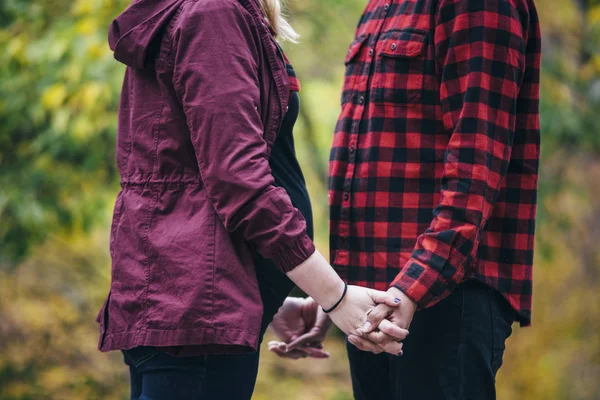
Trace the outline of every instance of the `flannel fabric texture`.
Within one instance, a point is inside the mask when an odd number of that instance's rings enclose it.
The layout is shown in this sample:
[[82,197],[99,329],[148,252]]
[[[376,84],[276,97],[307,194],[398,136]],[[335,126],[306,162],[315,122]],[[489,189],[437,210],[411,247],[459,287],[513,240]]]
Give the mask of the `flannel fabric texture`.
[[336,127],[330,158],[329,189],[331,262],[349,283],[385,290],[391,285],[398,287],[421,308],[431,306],[449,295],[457,284],[468,279],[477,279],[498,290],[519,313],[522,326],[531,321],[532,272],[540,142],[539,95],[541,36],[537,13],[533,0],[371,0],[366,7],[347,55],[341,114]]

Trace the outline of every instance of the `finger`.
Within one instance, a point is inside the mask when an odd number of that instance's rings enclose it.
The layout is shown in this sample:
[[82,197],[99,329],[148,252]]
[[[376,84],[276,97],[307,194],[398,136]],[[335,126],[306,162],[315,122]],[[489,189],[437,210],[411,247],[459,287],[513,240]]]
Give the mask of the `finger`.
[[284,358],[297,360],[298,359],[305,358],[309,357],[307,353],[300,350],[295,350],[290,352],[286,352],[282,350],[278,347],[269,347],[269,351],[270,351],[278,355],[279,357]]
[[348,338],[348,341],[360,350],[372,352],[376,354],[380,354],[384,351],[382,348],[375,344],[358,336],[354,335],[350,335]]
[[328,358],[330,357],[330,353],[319,349],[308,347],[303,348],[303,350],[307,353],[308,357],[312,358],[321,359]]
[[401,299],[396,297],[393,295],[386,292],[379,291],[371,289],[369,289],[369,293],[371,297],[376,304],[385,304],[391,307],[397,307],[401,304]]
[[307,333],[290,342],[287,346],[288,351],[291,350],[301,347],[304,347],[315,341],[320,334],[317,330],[312,330]]
[[367,316],[367,320],[363,326],[357,330],[357,334],[361,335],[372,332],[374,330],[375,330],[382,321],[393,313],[394,309],[385,304],[379,304],[369,312]]
[[300,351],[295,351],[288,353],[282,351],[278,349],[273,349],[275,350],[271,350],[271,351],[279,356],[279,357],[287,359],[291,359],[295,360],[307,358],[308,356],[307,354],[299,352]]
[[403,347],[403,343],[395,341],[394,339],[379,331],[367,334],[361,338],[375,344],[385,350],[385,352],[389,353],[393,355],[397,355],[402,352]]
[[386,319],[384,319],[378,326],[379,331],[392,338],[397,341],[405,339],[408,335],[409,331],[398,326]]
[[269,348],[274,347],[280,347],[281,345],[285,345],[285,343],[276,341],[269,341],[268,344]]
[[[287,344],[285,342],[271,341],[268,343],[269,349],[274,348],[275,348],[280,351],[285,353],[287,348]],[[306,354],[305,347],[300,348],[296,349],[301,352],[305,352]]]

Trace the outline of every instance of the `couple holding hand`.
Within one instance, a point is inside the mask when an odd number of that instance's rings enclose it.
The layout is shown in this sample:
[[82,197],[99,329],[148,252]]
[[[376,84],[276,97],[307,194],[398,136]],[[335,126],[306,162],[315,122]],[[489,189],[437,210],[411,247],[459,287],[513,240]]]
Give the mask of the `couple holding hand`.
[[[366,7],[347,55],[341,110],[332,145],[329,174],[330,234],[330,265],[313,244],[312,211],[305,181],[295,154],[293,130],[299,111],[300,82],[277,40],[297,40],[297,34],[282,16],[280,0],[136,0],[110,25],[109,42],[116,59],[127,65],[120,104],[116,154],[122,189],[117,196],[111,230],[112,277],[110,291],[97,319],[100,325],[100,351],[121,350],[131,372],[131,399],[251,399],[258,369],[258,348],[269,324],[283,342],[270,342],[269,349],[285,358],[328,357],[321,345],[332,322],[346,334],[355,399],[495,399],[495,378],[513,322],[530,324],[533,254],[539,150],[539,79],[541,40],[534,0],[365,0]],[[295,284],[310,296],[306,299],[287,298]]]

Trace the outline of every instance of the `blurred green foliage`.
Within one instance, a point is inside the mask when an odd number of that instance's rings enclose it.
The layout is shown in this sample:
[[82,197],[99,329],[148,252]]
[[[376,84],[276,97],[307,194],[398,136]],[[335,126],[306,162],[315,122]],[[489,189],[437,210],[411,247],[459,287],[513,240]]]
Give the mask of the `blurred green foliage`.
[[[114,159],[117,105],[124,67],[114,61],[106,43],[106,29],[112,18],[128,4],[127,0],[3,0],[0,4],[0,399],[115,399],[127,397],[127,374],[118,354],[104,355],[96,351],[97,330],[93,319],[107,291],[110,273],[107,239],[112,203],[118,188]],[[538,1],[544,37],[542,92],[543,153],[535,278],[534,327],[516,330],[509,342],[504,366],[498,378],[499,399],[596,400],[600,397],[600,163],[600,13],[598,1],[574,0]],[[366,0],[291,0],[292,23],[302,35],[301,44],[285,46],[302,82],[302,112],[296,133],[299,157],[305,170],[315,210],[318,247],[327,249],[327,201],[326,178],[328,151],[338,111],[344,56]],[[327,343],[332,353],[332,360],[288,362],[264,353],[255,399],[351,399],[350,385],[343,344],[336,336]]]

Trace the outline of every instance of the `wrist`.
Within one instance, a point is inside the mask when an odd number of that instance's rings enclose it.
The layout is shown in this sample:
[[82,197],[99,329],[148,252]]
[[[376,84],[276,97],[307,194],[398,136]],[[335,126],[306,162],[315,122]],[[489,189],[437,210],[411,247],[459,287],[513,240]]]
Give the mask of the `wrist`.
[[289,278],[318,304],[326,310],[332,307],[341,298],[344,291],[345,283],[337,274],[321,254],[316,251],[310,258],[287,274]]
[[343,282],[344,286],[343,291],[340,297],[339,298],[331,307],[327,308],[324,307],[323,310],[324,313],[327,314],[337,309],[345,299],[347,293],[348,287],[347,283]]

